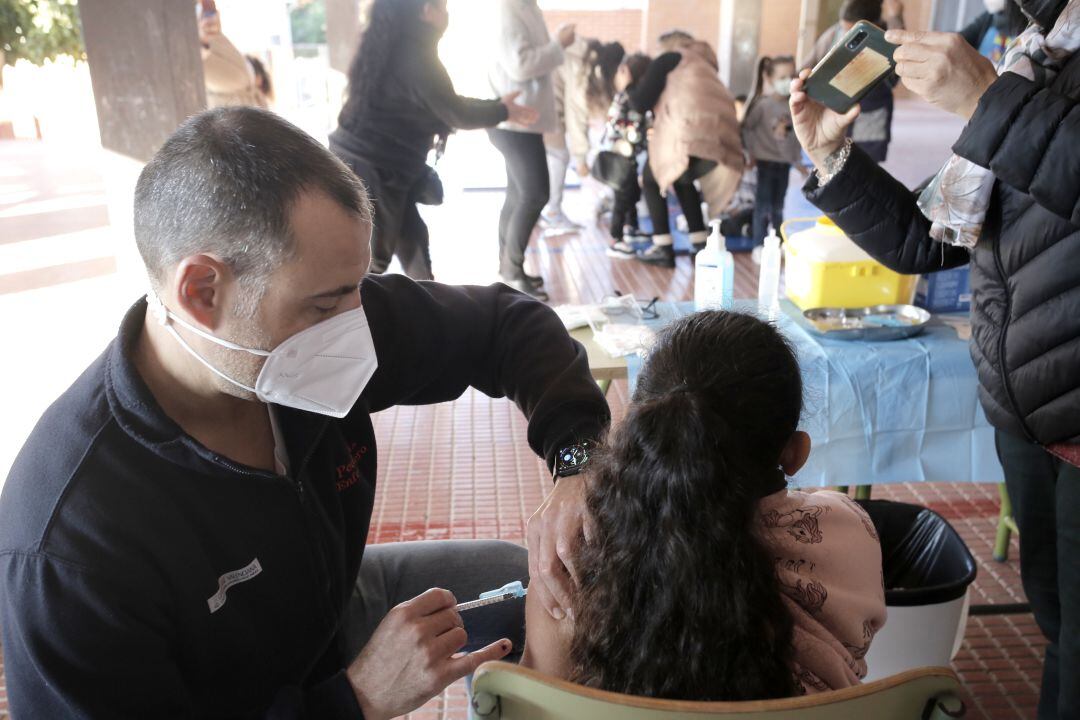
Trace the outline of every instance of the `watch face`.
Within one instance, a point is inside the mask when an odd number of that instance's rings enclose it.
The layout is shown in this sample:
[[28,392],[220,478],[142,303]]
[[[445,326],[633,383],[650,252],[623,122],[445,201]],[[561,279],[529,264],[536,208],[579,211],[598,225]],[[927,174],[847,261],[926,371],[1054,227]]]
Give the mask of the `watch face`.
[[557,468],[556,473],[562,475],[573,474],[580,471],[589,459],[589,448],[587,443],[582,443],[565,447],[559,451],[557,458]]

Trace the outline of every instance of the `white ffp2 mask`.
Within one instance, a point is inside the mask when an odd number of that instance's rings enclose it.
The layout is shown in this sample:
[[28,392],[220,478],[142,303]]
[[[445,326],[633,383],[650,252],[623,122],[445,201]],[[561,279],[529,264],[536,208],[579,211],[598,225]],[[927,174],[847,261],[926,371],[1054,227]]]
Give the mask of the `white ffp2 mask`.
[[[168,310],[153,293],[148,293],[147,300],[157,319],[183,347],[207,368],[224,379],[254,394],[262,401],[339,418],[343,417],[350,411],[378,366],[370,329],[363,307],[341,313],[291,336],[270,351],[248,348],[223,340],[195,327]],[[192,348],[171,325],[173,320],[201,337],[227,348],[267,357],[253,388],[240,383],[215,367]]]

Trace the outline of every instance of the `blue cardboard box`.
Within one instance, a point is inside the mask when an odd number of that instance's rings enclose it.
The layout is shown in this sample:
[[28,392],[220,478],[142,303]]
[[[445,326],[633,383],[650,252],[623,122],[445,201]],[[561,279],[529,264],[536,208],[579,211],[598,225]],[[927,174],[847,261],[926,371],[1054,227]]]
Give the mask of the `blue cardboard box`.
[[971,295],[970,284],[970,269],[967,265],[957,268],[923,275],[917,283],[914,304],[934,313],[966,312],[970,310]]

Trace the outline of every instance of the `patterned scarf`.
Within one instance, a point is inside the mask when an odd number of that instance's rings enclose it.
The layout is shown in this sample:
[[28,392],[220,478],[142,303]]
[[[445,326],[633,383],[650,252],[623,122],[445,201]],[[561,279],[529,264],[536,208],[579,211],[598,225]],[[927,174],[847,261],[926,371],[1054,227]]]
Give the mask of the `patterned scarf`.
[[[970,248],[975,246],[981,233],[995,180],[992,172],[954,154],[917,199],[919,208],[932,223],[930,234],[937,241]],[[997,73],[1012,72],[1033,81],[1039,88],[1049,85],[1066,60],[1080,48],[1080,0],[1069,0],[1067,6],[1062,10],[1050,32],[1044,33],[1040,26],[1033,23],[1009,46],[997,68]]]

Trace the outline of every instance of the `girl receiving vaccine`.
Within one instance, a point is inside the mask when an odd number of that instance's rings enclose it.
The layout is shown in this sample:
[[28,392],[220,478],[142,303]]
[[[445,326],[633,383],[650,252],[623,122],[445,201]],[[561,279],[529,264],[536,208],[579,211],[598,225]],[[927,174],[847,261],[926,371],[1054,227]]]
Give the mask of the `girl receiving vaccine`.
[[526,602],[526,647],[522,663],[546,673],[604,690],[669,699],[741,701],[784,697],[857,685],[866,674],[865,655],[886,614],[879,539],[867,514],[845,495],[830,491],[804,492],[786,485],[808,458],[811,439],[798,429],[803,399],[802,377],[793,351],[775,327],[750,315],[708,310],[677,320],[661,333],[639,377],[632,402],[585,474],[587,518],[572,566],[576,585],[568,611],[558,621],[530,594]]

